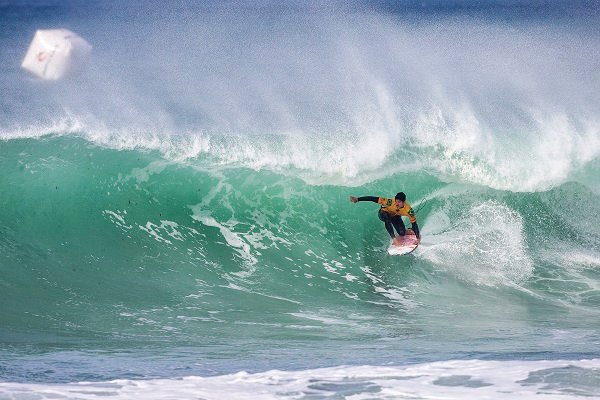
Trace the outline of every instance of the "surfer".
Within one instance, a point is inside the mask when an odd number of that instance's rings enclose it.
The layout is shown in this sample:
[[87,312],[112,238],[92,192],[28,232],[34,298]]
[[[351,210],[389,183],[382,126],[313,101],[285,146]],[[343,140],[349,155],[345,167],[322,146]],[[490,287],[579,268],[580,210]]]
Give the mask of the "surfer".
[[[402,220],[402,216],[408,217],[412,226],[412,230],[420,241],[420,235],[415,214],[409,203],[407,202],[405,193],[400,192],[392,199],[370,196],[358,197],[350,196],[351,203],[362,201],[371,201],[381,205],[378,214],[379,219],[384,222],[387,230],[395,245],[399,245],[402,237],[406,234],[406,228]],[[397,237],[394,232],[394,228],[399,236]]]

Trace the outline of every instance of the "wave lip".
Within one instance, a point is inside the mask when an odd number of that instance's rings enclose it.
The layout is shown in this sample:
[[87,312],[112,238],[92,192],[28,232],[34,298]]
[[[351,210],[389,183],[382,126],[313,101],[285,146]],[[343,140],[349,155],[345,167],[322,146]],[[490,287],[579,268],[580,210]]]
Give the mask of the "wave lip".
[[[401,10],[397,16],[370,11],[353,2],[347,7],[325,7],[318,12],[306,12],[313,7],[275,7],[279,11],[272,15],[261,8],[199,7],[161,10],[158,31],[155,12],[137,14],[129,24],[121,24],[123,9],[114,5],[97,9],[94,3],[77,10],[95,49],[95,66],[78,79],[51,86],[20,79],[0,69],[0,85],[8,90],[1,107],[0,138],[38,137],[48,133],[81,135],[93,143],[113,148],[155,150],[176,161],[210,161],[222,165],[295,173],[310,183],[357,186],[396,174],[400,170],[424,170],[447,181],[459,181],[512,191],[541,191],[566,182],[600,157],[600,125],[599,114],[597,17],[578,21],[578,30],[556,18],[534,22],[520,16],[525,8],[519,7],[510,23],[502,18],[471,18],[466,7],[452,17],[425,13],[409,23]],[[40,10],[24,8],[22,17],[27,21]],[[7,41],[0,50],[16,53],[15,42]]]

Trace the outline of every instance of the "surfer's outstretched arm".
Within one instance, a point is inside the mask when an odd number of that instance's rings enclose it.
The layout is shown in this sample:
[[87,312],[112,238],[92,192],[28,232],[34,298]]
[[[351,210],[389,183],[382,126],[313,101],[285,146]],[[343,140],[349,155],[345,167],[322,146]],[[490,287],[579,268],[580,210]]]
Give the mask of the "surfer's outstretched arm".
[[371,201],[377,203],[378,203],[379,199],[379,197],[371,196],[367,196],[359,197],[351,196],[350,198],[351,202],[355,203],[361,201]]

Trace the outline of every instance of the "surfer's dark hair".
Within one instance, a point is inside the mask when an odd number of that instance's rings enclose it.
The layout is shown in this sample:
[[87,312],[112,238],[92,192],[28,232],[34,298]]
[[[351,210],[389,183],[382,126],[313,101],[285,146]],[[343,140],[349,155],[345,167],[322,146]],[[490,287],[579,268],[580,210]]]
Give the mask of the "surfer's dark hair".
[[395,199],[397,199],[404,202],[406,200],[406,196],[404,192],[400,192],[396,194]]

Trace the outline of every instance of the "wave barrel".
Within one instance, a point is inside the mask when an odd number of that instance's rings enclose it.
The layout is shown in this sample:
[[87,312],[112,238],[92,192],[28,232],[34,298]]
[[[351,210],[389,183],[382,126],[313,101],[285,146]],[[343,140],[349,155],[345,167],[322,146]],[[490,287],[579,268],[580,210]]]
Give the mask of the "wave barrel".
[[89,56],[92,47],[87,41],[68,29],[52,29],[50,30],[37,30],[21,66],[32,73],[45,80],[58,80],[77,69],[82,65]]

